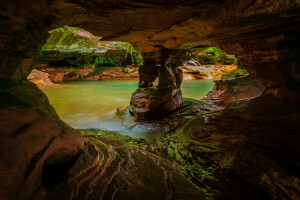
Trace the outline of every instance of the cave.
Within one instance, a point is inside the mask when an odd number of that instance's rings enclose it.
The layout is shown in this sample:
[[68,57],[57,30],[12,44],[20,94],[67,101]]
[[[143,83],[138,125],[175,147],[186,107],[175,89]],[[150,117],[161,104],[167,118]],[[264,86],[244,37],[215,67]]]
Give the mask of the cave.
[[[69,0],[59,0],[51,1],[41,0],[19,1],[1,0],[0,13],[0,39],[0,135],[1,139],[0,162],[0,195],[3,200],[52,199],[276,199],[300,199],[300,128],[299,124],[300,118],[300,3],[296,0],[285,1],[281,0],[214,0],[193,1],[123,0],[117,1],[97,0],[93,1]],[[61,119],[45,94],[33,83],[26,79],[36,66],[43,68],[46,58],[48,64],[60,67],[67,65],[80,68],[100,60],[110,60],[88,55],[89,48],[84,55],[62,57],[40,56],[52,30],[60,31],[67,29],[77,32],[81,28],[91,44],[96,41],[125,42],[132,45],[131,50],[139,52],[142,63],[136,70],[138,80],[127,109],[118,109],[121,118],[126,111],[138,125],[147,122],[165,122],[171,124],[169,129],[161,132],[153,144],[144,139],[128,137],[117,132],[94,129],[75,129]],[[201,100],[187,101],[183,98],[181,88],[183,77],[182,66],[188,60],[187,55],[200,49],[217,47],[237,59],[239,67],[215,82],[214,88]],[[64,71],[57,81],[67,81],[86,76]],[[124,63],[130,63],[130,56]]]

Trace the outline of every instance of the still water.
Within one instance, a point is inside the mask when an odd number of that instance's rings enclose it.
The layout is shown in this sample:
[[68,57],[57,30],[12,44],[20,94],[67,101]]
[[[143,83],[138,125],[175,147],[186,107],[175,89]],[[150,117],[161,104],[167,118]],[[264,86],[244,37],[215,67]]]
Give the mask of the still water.
[[[121,132],[132,137],[139,137],[148,138],[142,130],[131,132],[133,131],[128,132],[126,127],[125,127],[119,122],[114,119],[113,115],[117,108],[117,107],[128,106],[130,101],[131,95],[137,88],[138,82],[136,81],[99,81],[95,82],[73,82],[60,84],[57,86],[42,90],[47,95],[52,106],[54,106],[61,119],[76,129],[95,128],[104,130],[117,131]],[[212,80],[185,80],[181,87],[182,89],[183,97],[198,99],[202,98],[209,90],[211,90],[214,84]]]

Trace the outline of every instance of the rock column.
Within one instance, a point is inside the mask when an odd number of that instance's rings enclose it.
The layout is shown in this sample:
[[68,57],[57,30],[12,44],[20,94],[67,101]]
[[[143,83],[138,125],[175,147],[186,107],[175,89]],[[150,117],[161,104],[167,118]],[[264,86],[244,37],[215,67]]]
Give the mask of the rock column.
[[[165,115],[170,113],[175,110],[180,106],[183,101],[182,98],[182,94],[180,88],[183,78],[181,70],[178,68],[182,63],[180,58],[177,53],[171,52],[171,50],[167,49],[143,54],[144,60],[144,66],[139,69],[139,87],[132,95],[130,106],[130,111],[136,120],[142,120],[157,119]],[[153,87],[153,82],[157,79],[158,77],[158,85]]]

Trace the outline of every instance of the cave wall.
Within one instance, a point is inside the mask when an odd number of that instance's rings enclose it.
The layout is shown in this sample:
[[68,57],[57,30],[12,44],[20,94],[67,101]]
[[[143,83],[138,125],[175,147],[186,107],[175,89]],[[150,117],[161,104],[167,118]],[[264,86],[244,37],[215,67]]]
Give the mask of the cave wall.
[[[58,0],[54,1],[38,0],[1,0],[0,11],[0,64],[0,97],[1,105],[0,109],[1,117],[0,123],[1,139],[1,160],[1,196],[6,199],[28,199],[40,188],[42,170],[45,159],[49,163],[66,159],[78,154],[83,147],[85,142],[82,136],[59,119],[53,109],[49,109],[49,103],[45,102],[46,97],[34,86],[24,81],[30,72],[41,47],[49,36],[48,31],[54,28],[68,25],[82,28],[106,40],[116,40],[130,42],[144,54],[162,50],[176,48],[185,43],[196,41],[201,45],[207,45],[216,46],[237,56],[246,67],[252,77],[261,81],[266,87],[265,93],[272,94],[279,98],[291,101],[299,101],[300,72],[299,67],[299,38],[300,32],[299,9],[300,5],[299,1],[273,0],[269,1],[249,0],[181,1],[176,4],[171,0],[163,1],[148,1],[144,0],[134,1],[106,1]],[[155,58],[152,62],[161,62]]]

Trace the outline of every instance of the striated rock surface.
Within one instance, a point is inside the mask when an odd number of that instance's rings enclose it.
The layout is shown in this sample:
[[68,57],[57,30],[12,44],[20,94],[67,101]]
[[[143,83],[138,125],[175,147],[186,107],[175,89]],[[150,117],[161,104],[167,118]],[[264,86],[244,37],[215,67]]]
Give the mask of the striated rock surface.
[[183,73],[183,78],[184,80],[199,79],[212,79],[221,77],[223,74],[233,70],[238,66],[234,65],[199,65],[201,66],[195,65],[185,65],[180,67]]
[[[1,160],[0,165],[0,178],[1,176],[0,191],[1,199],[7,200],[16,199],[30,199],[34,193],[42,187],[42,182],[44,169],[47,164],[66,163],[76,157],[84,145],[85,141],[78,131],[76,131],[59,119],[54,109],[49,103],[47,97],[34,84],[25,80],[12,87],[0,91],[0,142],[1,140],[0,156]],[[64,177],[65,173],[63,168],[57,173]]]
[[207,198],[222,199],[296,199],[300,198],[300,177],[298,172],[300,155],[298,142],[300,138],[299,126],[294,125],[299,119],[300,108],[298,104],[292,104],[277,100],[272,96],[265,96],[244,100],[236,101],[232,103],[222,112],[217,112],[207,113],[187,120],[175,130],[170,132],[159,138],[157,145],[160,150],[180,164],[181,168],[194,184],[200,187]]
[[220,80],[216,80],[213,89],[209,92],[201,100],[207,103],[223,108],[229,104],[230,102],[235,101],[241,99],[245,99],[261,95],[264,89],[264,86],[260,84],[257,80],[255,80],[249,76],[248,72],[243,68],[240,67],[235,70],[229,72],[223,75]]
[[[130,111],[136,120],[156,119],[168,114],[173,111],[177,109],[183,102],[182,98],[182,94],[180,88],[183,78],[182,72],[179,68],[183,61],[180,57],[175,58],[174,59],[175,55],[170,53],[167,49],[162,51],[158,51],[154,53],[144,54],[144,61],[145,65],[139,68],[139,87],[132,95],[130,103]],[[158,79],[158,85],[154,87],[153,83],[157,77]],[[158,65],[154,65],[154,63],[159,63]]]
[[73,167],[69,170],[68,175],[64,180],[54,187],[48,187],[46,193],[36,197],[38,199],[88,199],[150,199],[204,199],[204,196],[197,190],[193,186],[180,172],[179,168],[175,164],[159,155],[153,147],[144,140],[140,139],[135,139],[112,132],[97,130],[82,130],[88,143],[79,156]]

